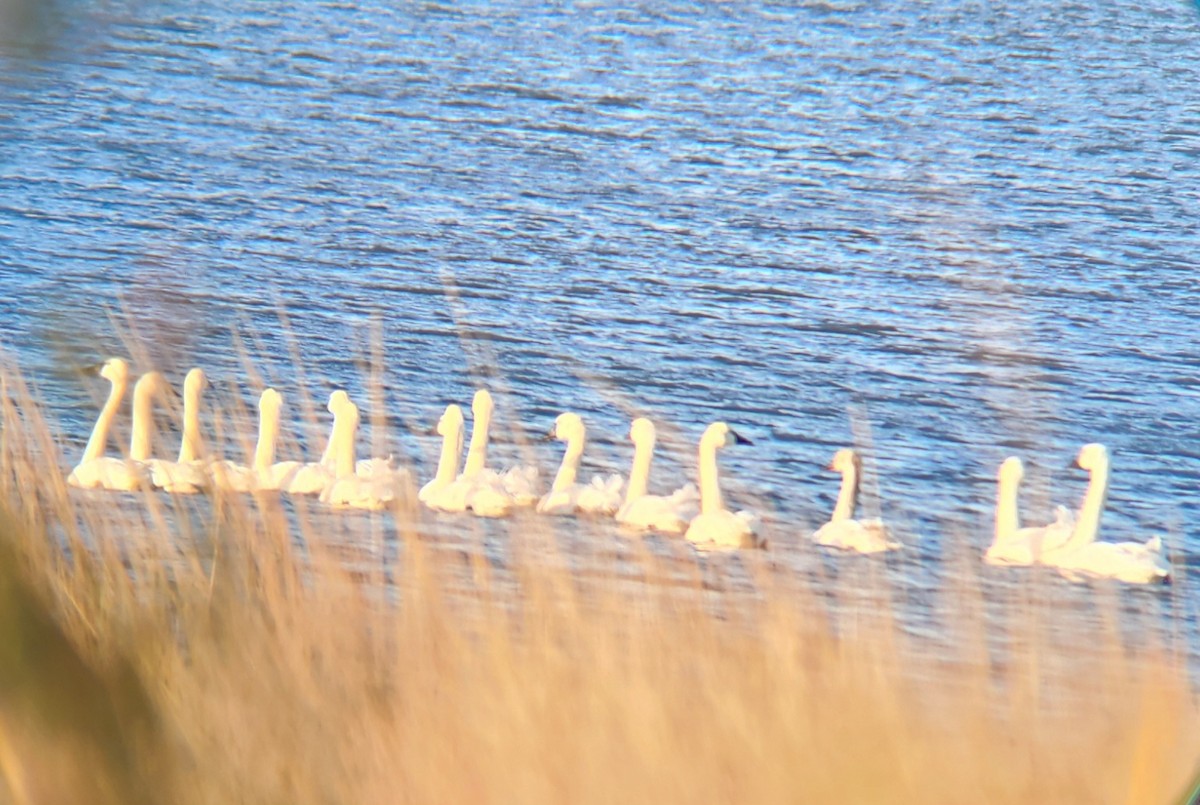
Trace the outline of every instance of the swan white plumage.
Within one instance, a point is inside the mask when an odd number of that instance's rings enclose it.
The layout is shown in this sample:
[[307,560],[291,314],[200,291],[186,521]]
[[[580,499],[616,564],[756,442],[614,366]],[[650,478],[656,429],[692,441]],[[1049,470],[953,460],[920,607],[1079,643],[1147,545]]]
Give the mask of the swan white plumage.
[[[363,478],[369,478],[389,476],[398,471],[392,455],[385,457],[375,457],[355,460],[355,474]],[[336,446],[331,435],[319,463],[332,468],[336,462]],[[350,399],[347,392],[339,389],[331,393],[327,408],[331,412],[345,403],[349,403]]]
[[1056,507],[1056,521],[1043,526],[1021,528],[1018,501],[1020,484],[1024,476],[1024,466],[1018,457],[1008,457],[1001,463],[998,473],[997,499],[993,542],[984,554],[985,562],[995,565],[1026,566],[1041,562],[1046,553],[1061,549],[1072,536],[1076,519],[1070,510],[1062,506]]
[[319,495],[331,483],[336,479],[335,457],[337,448],[336,441],[339,434],[337,412],[345,402],[350,402],[347,394],[339,389],[331,394],[326,408],[334,417],[329,438],[322,456],[318,462],[301,463],[286,481],[280,486],[280,490],[289,494],[308,495]]
[[102,456],[88,461],[85,468],[72,473],[75,480],[68,479],[73,485],[122,491],[133,491],[143,488],[149,481],[147,465],[153,446],[155,432],[153,418],[153,402],[155,397],[170,392],[170,387],[160,372],[150,371],[141,376],[135,385],[133,395],[132,434],[128,459]]
[[210,481],[208,468],[202,459],[203,451],[199,411],[201,396],[208,379],[201,368],[193,368],[187,373],[184,383],[183,406],[183,431],[178,459],[174,462],[160,459],[151,459],[148,463],[152,485],[172,493],[193,494],[208,486]]
[[456,484],[463,445],[463,427],[464,419],[461,407],[456,404],[448,404],[436,425],[436,433],[443,437],[438,467],[434,478],[424,485],[418,492],[418,500],[433,509],[444,511],[464,511],[467,505],[466,494],[468,490],[465,485]]
[[1043,563],[1057,568],[1062,575],[1074,581],[1092,578],[1108,578],[1130,583],[1151,583],[1164,581],[1171,576],[1171,566],[1165,555],[1161,537],[1155,536],[1144,543],[1136,542],[1109,543],[1095,541],[1106,498],[1110,464],[1107,450],[1102,444],[1093,443],[1082,446],[1075,464],[1090,473],[1089,485],[1072,534],[1067,543],[1043,556]]
[[635,449],[624,500],[614,517],[618,523],[629,528],[682,534],[699,511],[699,492],[694,484],[687,484],[670,495],[664,496],[648,494],[648,481],[656,440],[656,431],[652,421],[639,417],[632,421],[629,436]]
[[516,466],[502,472],[488,468],[486,463],[491,421],[494,408],[493,397],[487,389],[478,389],[475,394],[472,403],[472,431],[462,478],[473,480],[474,486],[470,507],[478,514],[494,516],[505,513],[513,506],[527,506],[536,504],[539,497],[537,489],[538,473],[536,466]]
[[443,499],[455,502],[453,507],[447,506],[444,510],[460,510],[459,505],[480,516],[501,517],[509,514],[514,504],[513,497],[507,492],[502,477],[496,472],[485,467],[491,415],[494,406],[489,392],[485,389],[478,389],[473,398],[472,407],[473,420],[471,437],[463,470],[450,487],[445,488],[441,494]]
[[901,543],[891,538],[884,523],[878,518],[863,520],[854,519],[861,479],[862,469],[861,458],[855,450],[847,448],[836,451],[828,470],[842,473],[842,483],[834,510],[829,521],[812,534],[813,541],[818,545],[867,554],[899,549],[903,547]]
[[439,492],[437,508],[447,511],[469,510],[478,516],[499,517],[508,515],[514,506],[532,505],[537,499],[535,488],[537,475],[536,468],[515,467],[503,473],[486,467],[490,425],[494,404],[490,393],[485,389],[478,389],[473,398],[472,407],[473,420],[471,438],[463,471],[454,481]]
[[358,474],[354,455],[359,415],[358,407],[347,398],[337,406],[335,414],[336,425],[335,450],[335,480],[321,492],[320,500],[334,507],[366,508],[376,510],[383,509],[396,498],[398,476],[394,471],[390,474],[377,472],[365,477]]
[[716,455],[718,449],[740,442],[750,443],[748,439],[741,437],[724,422],[714,422],[707,427],[700,440],[698,454],[700,489],[700,513],[692,519],[685,534],[687,540],[697,545],[727,548],[760,547],[755,538],[756,517],[749,511],[732,512],[725,508],[722,499]]
[[303,463],[296,461],[274,462],[283,399],[280,393],[271,387],[261,393],[259,400],[259,430],[252,464],[248,466],[227,460],[215,461],[210,468],[214,486],[229,491],[243,492],[266,491],[277,491],[287,486]]
[[127,362],[120,358],[109,358],[101,367],[99,375],[110,382],[110,391],[96,421],[80,461],[68,475],[67,482],[73,486],[85,488],[99,488],[104,486],[103,482],[109,462],[123,460],[103,457],[112,422],[119,411],[128,383],[129,371]]
[[621,504],[621,489],[625,481],[620,475],[594,476],[589,484],[576,483],[581,458],[586,442],[586,428],[581,418],[576,414],[568,412],[558,415],[551,437],[566,442],[564,455],[550,491],[539,500],[535,511],[545,514],[569,514],[577,511],[609,515],[614,514]]

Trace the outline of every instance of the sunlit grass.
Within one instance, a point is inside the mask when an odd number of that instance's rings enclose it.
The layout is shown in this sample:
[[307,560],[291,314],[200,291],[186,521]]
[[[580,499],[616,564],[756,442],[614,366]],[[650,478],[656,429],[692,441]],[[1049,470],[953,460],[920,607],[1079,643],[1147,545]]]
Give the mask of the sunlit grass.
[[0,416],[0,763],[7,801],[20,803],[479,802],[1150,803],[1178,802],[1200,758],[1200,711],[1180,655],[1154,636],[1127,642],[1112,611],[1070,633],[1053,627],[1055,597],[1034,590],[1002,602],[984,601],[977,563],[962,556],[958,584],[939,593],[950,648],[937,651],[902,627],[888,605],[893,593],[869,559],[834,579],[805,576],[767,553],[700,556],[681,544],[653,552],[634,539],[594,551],[588,574],[571,573],[562,535],[572,523],[515,518],[501,559],[487,554],[470,519],[453,547],[427,535],[422,514],[409,505],[381,515],[348,514],[358,530],[352,532],[311,501],[293,510],[274,497],[194,499],[78,492],[63,485],[58,444],[13,370],[4,377]]

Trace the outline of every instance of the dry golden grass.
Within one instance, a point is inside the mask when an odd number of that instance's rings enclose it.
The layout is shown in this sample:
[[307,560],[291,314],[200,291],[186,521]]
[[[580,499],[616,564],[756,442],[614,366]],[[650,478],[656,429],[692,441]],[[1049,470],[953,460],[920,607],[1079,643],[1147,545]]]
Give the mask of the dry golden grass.
[[452,546],[424,534],[415,508],[351,517],[370,526],[367,546],[313,504],[292,513],[273,498],[177,499],[68,492],[56,468],[65,464],[38,408],[11,369],[0,390],[0,801],[19,803],[379,803],[800,802],[823,803],[1179,803],[1200,759],[1200,712],[1181,657],[1153,639],[1126,646],[1110,612],[1066,639],[1053,623],[1055,596],[1035,586],[1000,602],[985,600],[973,556],[962,559],[961,585],[941,592],[941,612],[951,612],[949,649],[933,652],[929,640],[911,636],[891,614],[892,591],[867,561],[842,574],[834,601],[820,591],[835,581],[802,576],[768,554],[698,557],[686,548],[654,552],[633,541],[584,557],[592,572],[575,574],[553,529],[530,517],[513,520],[502,563],[489,560],[474,532]]

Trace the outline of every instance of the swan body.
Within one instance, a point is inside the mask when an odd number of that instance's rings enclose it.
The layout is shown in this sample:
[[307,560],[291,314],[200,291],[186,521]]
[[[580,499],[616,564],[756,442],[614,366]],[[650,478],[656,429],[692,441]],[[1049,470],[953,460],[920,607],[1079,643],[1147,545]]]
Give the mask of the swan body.
[[685,533],[685,539],[699,546],[726,548],[758,547],[758,541],[754,538],[758,519],[751,513],[746,511],[732,512],[724,507],[720,487],[716,453],[718,449],[739,442],[750,443],[747,439],[741,437],[724,422],[714,422],[706,428],[699,445],[700,513],[692,519]]
[[649,473],[656,441],[656,431],[652,422],[644,418],[636,418],[631,425],[629,436],[635,447],[634,457],[623,502],[616,512],[615,518],[621,525],[631,529],[659,531],[669,533],[683,533],[699,511],[699,493],[694,484],[688,484],[667,496],[647,494]]
[[540,474],[538,468],[533,465],[519,465],[509,469],[499,476],[505,490],[512,499],[515,506],[523,507],[536,505],[540,497],[539,488],[539,480]]
[[580,461],[586,442],[586,429],[580,417],[573,413],[564,413],[557,416],[551,437],[566,442],[564,455],[550,491],[537,502],[536,511],[543,514],[568,514],[578,512],[613,515],[621,504],[621,488],[625,480],[618,475],[594,477],[589,484],[576,483]]
[[67,482],[73,486],[83,488],[103,488],[112,463],[124,464],[124,460],[103,456],[111,424],[118,412],[128,385],[129,371],[127,362],[120,358],[111,358],[102,365],[98,375],[110,382],[110,391],[95,423],[80,461],[68,475]]
[[1165,554],[1161,538],[1156,536],[1145,542],[1126,542],[1112,543],[1095,541],[1106,497],[1109,473],[1109,456],[1106,448],[1097,442],[1082,446],[1075,465],[1090,472],[1089,484],[1073,532],[1065,544],[1045,553],[1042,562],[1057,568],[1062,575],[1074,581],[1092,578],[1105,578],[1140,584],[1159,582],[1169,579],[1172,570]]
[[321,492],[320,500],[332,506],[379,510],[384,508],[396,498],[396,475],[377,474],[372,477],[358,476],[354,454],[356,433],[359,422],[358,407],[347,399],[336,408],[335,415],[335,467],[336,479]]
[[843,449],[836,452],[828,469],[841,473],[843,478],[837,502],[830,520],[813,533],[812,538],[816,544],[848,551],[867,554],[876,553],[903,548],[902,544],[890,538],[885,525],[880,519],[857,520],[853,517],[856,507],[862,471],[861,457],[853,449]]
[[1134,542],[1094,542],[1083,547],[1053,563],[1061,575],[1073,581],[1103,578],[1113,579],[1127,583],[1144,584],[1167,581],[1171,574],[1171,566],[1166,556],[1161,538],[1156,536],[1144,543]]

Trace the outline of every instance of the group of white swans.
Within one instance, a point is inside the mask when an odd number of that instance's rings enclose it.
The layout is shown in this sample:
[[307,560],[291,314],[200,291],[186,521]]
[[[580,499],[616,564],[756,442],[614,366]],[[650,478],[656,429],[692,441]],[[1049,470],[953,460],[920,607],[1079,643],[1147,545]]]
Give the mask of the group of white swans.
[[[435,477],[419,489],[417,499],[430,509],[499,518],[522,506],[543,514],[583,513],[610,516],[629,529],[680,534],[695,545],[727,548],[766,547],[756,532],[757,517],[748,511],[732,512],[724,507],[719,480],[716,450],[745,439],[721,421],[708,425],[699,442],[699,488],[689,483],[669,495],[651,495],[648,490],[657,430],[647,418],[634,419],[629,432],[635,452],[628,480],[616,474],[577,481],[586,439],[586,426],[576,413],[558,415],[550,437],[565,442],[564,455],[549,492],[539,494],[537,467],[520,466],[501,472],[486,466],[489,431],[494,405],[489,391],[480,389],[472,402],[473,426],[465,464],[459,471],[464,439],[464,413],[458,404],[448,404],[436,427],[443,443]],[[199,409],[206,378],[202,369],[191,369],[184,381],[182,443],[177,461],[153,458],[154,400],[171,391],[162,373],[145,372],[134,384],[130,448],[126,458],[104,456],[110,428],[121,406],[131,376],[127,362],[111,357],[99,371],[112,385],[81,459],[66,479],[72,486],[130,491],[152,487],[179,494],[212,489],[240,492],[272,491],[315,496],[335,507],[385,509],[405,489],[410,477],[387,458],[355,459],[359,410],[344,391],[334,391],[327,404],[334,421],[326,448],[318,462],[274,461],[283,400],[278,391],[268,388],[260,394],[258,440],[250,466],[204,455]],[[1166,579],[1170,572],[1159,537],[1144,543],[1095,542],[1107,490],[1108,456],[1104,446],[1090,443],[1081,450],[1077,464],[1092,473],[1089,487],[1077,516],[1060,506],[1056,522],[1040,528],[1020,528],[1016,500],[1024,469],[1019,458],[1007,458],[1000,467],[994,541],[984,556],[989,564],[1053,566],[1069,578],[1113,578],[1136,584]],[[836,452],[829,469],[842,474],[842,485],[830,520],[810,535],[815,544],[850,552],[875,553],[902,548],[879,519],[854,519],[863,464],[855,451],[847,448]]]

